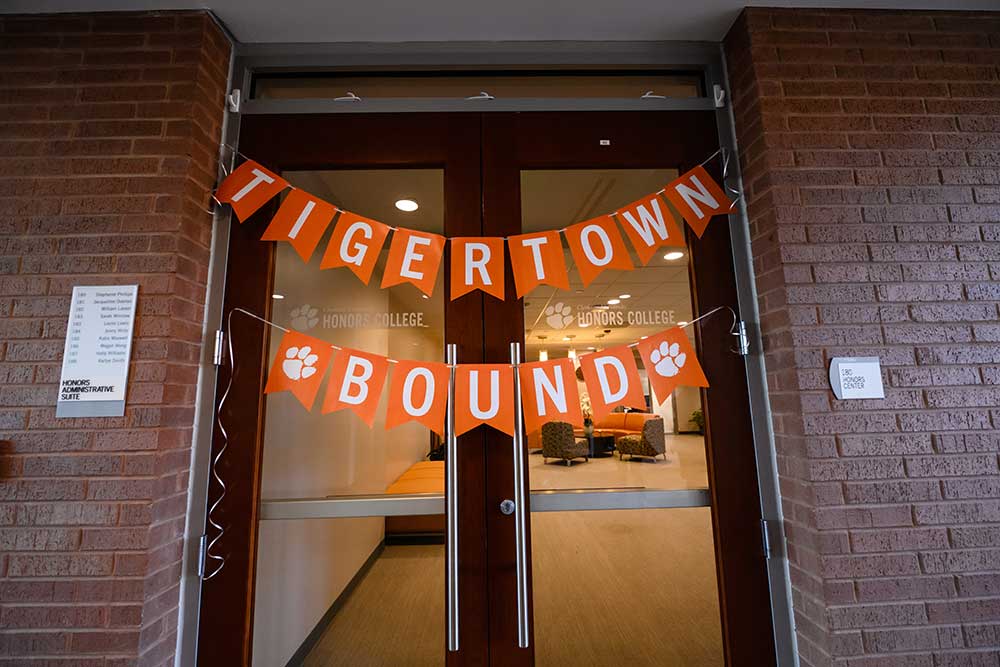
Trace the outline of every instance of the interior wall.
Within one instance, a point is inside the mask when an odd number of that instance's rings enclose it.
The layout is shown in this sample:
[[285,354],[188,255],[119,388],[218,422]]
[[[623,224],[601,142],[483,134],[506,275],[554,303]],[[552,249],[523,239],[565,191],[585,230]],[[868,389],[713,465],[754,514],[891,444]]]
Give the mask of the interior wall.
[[[261,499],[300,498],[382,493],[408,467],[428,454],[429,430],[415,422],[386,431],[383,425],[388,393],[384,388],[375,422],[371,429],[349,409],[323,415],[319,407],[330,381],[326,378],[312,410],[308,411],[288,392],[267,395]],[[383,539],[384,518],[346,519],[261,521],[259,535],[254,615],[253,664],[257,667],[284,667]],[[399,300],[407,286],[383,290],[374,283],[366,287],[345,269],[319,271],[319,253],[306,265],[288,244],[278,245],[274,291],[284,297],[275,303],[273,320],[326,341],[395,358],[438,360],[442,358],[441,329],[433,321],[423,328],[333,327],[334,313],[388,313],[410,308],[410,300]],[[272,359],[281,340],[279,332],[270,339]]]

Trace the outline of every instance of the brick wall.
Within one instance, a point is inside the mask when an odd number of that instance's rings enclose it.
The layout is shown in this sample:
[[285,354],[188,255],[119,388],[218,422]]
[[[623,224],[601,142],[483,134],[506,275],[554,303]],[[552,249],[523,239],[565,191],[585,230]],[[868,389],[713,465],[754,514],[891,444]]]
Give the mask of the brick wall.
[[[994,666],[1000,664],[1000,434],[1000,324],[1000,14],[747,9],[725,41],[747,198],[794,593],[795,618],[802,664],[868,667]],[[837,402],[829,389],[827,370],[831,356],[881,356],[886,399]]]
[[[228,42],[206,13],[182,12],[0,17],[0,664],[147,665],[173,664],[187,483],[211,226],[205,209],[213,186],[229,54]],[[75,284],[139,283],[140,293],[127,408],[124,418],[55,420],[54,408],[71,288]]]

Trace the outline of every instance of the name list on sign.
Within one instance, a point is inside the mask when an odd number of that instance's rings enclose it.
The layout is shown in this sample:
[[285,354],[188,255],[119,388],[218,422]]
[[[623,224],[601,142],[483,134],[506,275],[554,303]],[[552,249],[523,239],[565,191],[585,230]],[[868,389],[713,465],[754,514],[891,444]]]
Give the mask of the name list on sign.
[[[138,285],[116,286],[76,286],[73,290],[64,353],[56,416],[119,416],[123,414],[138,291]],[[115,402],[121,404],[100,409],[62,410],[65,405],[88,402]]]

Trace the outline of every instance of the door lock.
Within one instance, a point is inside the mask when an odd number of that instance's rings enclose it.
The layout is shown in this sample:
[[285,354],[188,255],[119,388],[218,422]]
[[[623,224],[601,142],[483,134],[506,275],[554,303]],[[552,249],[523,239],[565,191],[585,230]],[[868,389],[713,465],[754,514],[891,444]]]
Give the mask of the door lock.
[[515,509],[515,505],[514,501],[509,499],[504,499],[500,504],[500,510],[502,514],[507,515],[511,515]]

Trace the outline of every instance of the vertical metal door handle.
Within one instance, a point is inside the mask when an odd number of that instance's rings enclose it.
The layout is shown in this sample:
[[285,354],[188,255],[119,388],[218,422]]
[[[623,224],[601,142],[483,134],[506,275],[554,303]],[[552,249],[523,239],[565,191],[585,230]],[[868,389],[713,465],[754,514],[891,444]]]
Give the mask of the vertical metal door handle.
[[513,445],[514,518],[515,522],[516,572],[518,643],[519,648],[529,648],[528,616],[527,564],[526,535],[526,496],[524,474],[525,463],[524,430],[521,393],[518,369],[521,359],[521,344],[516,342],[510,344],[510,353],[514,374],[515,417]]
[[457,344],[446,344],[446,361],[449,365],[449,384],[445,430],[446,468],[446,531],[447,535],[446,550],[447,571],[446,576],[447,650],[451,652],[459,651],[459,598],[458,575],[458,495],[457,440],[455,433],[455,365],[457,361]]

